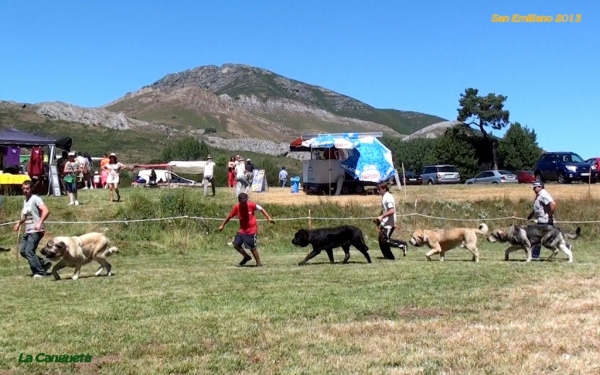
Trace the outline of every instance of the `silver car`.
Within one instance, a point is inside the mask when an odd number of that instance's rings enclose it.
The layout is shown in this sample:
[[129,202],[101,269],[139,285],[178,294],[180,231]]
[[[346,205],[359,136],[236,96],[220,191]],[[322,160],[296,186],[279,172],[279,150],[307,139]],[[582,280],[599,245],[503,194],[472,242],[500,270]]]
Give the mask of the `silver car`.
[[460,183],[460,174],[456,167],[452,165],[434,165],[432,166],[425,166],[421,174],[423,184],[431,185],[438,184],[456,184]]
[[487,171],[484,171],[478,174],[476,177],[466,180],[465,184],[485,184],[514,183],[518,183],[517,175],[512,172],[504,170],[491,170]]

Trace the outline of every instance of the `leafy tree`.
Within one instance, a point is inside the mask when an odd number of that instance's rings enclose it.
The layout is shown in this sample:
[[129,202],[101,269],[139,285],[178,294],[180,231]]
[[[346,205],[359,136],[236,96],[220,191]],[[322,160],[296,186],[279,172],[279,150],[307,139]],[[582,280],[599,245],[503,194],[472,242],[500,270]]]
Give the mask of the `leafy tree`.
[[534,130],[531,130],[526,127],[523,127],[517,122],[511,124],[504,137],[501,141],[498,148],[498,154],[502,164],[505,169],[516,170],[531,169],[536,162],[540,155],[541,151],[537,143],[537,136]]
[[500,130],[507,126],[509,121],[509,111],[504,109],[504,103],[508,97],[491,93],[486,96],[478,96],[478,89],[469,88],[460,96],[457,120],[470,127],[472,126],[478,129],[491,147],[492,155],[492,169],[498,170],[498,152],[497,154],[498,143],[497,139],[493,137],[486,131],[486,127],[496,130]]
[[395,166],[400,172],[401,166],[403,162],[405,170],[411,170],[420,173],[425,165],[436,164],[436,161],[434,153],[436,141],[435,139],[429,139],[419,138],[407,141],[403,141],[397,138],[388,138],[384,137],[382,141],[392,152]]
[[435,156],[438,164],[453,164],[458,170],[463,178],[469,176],[475,175],[479,170],[479,162],[474,144],[477,142],[478,137],[472,129],[460,126],[448,128],[445,132],[444,135],[438,138],[435,147]]
[[174,160],[188,161],[199,160],[204,160],[210,152],[208,145],[203,141],[199,141],[191,137],[187,137],[170,145],[169,145],[162,150],[161,157],[162,161],[166,162]]

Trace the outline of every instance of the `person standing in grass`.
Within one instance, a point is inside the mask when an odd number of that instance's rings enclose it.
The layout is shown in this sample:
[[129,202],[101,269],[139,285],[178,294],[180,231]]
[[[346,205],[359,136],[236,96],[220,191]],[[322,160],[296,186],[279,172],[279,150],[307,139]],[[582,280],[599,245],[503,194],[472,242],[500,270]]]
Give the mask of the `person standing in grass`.
[[68,152],[68,160],[64,163],[63,178],[69,199],[69,205],[79,205],[77,197],[77,188],[78,176],[82,169],[81,165],[76,161],[76,157],[75,152]]
[[104,168],[107,172],[107,184],[109,188],[110,192],[110,201],[114,203],[113,194],[113,190],[116,194],[117,198],[117,202],[120,202],[120,195],[118,187],[119,183],[119,176],[120,172],[128,168],[122,163],[118,162],[116,155],[117,154],[111,153],[109,157],[109,163],[105,164]]
[[279,177],[280,185],[281,187],[285,187],[288,176],[288,173],[285,168],[286,167],[282,167],[279,173]]
[[214,170],[215,164],[213,161],[212,157],[208,154],[204,168],[203,181],[204,192],[204,196],[208,195],[207,194],[208,184],[211,183],[212,195],[214,198],[215,194],[215,189]]
[[245,244],[250,250],[256,262],[256,266],[262,266],[257,248],[257,237],[258,229],[255,212],[260,211],[267,219],[271,224],[275,224],[273,220],[263,207],[253,202],[248,201],[248,196],[245,192],[238,195],[238,204],[234,205],[231,211],[220,226],[218,231],[222,231],[225,225],[233,218],[237,216],[239,218],[240,228],[233,241],[233,247],[244,257],[239,264],[241,267],[253,258],[241,247]]
[[245,164],[242,158],[239,155],[235,158],[237,159],[235,167],[236,189],[236,197],[244,190],[247,185],[246,175],[245,173],[246,171]]
[[394,197],[389,191],[389,185],[386,183],[380,183],[377,187],[379,193],[382,197],[382,207],[381,214],[377,219],[380,225],[379,232],[379,237],[378,241],[380,249],[385,259],[391,260],[395,260],[389,241],[395,229],[396,218],[395,201]]
[[32,193],[32,184],[29,179],[22,184],[22,188],[25,198],[20,219],[14,226],[14,231],[18,232],[22,224],[25,224],[25,233],[20,242],[20,255],[28,260],[32,273],[32,278],[40,278],[46,276],[46,272],[50,269],[52,263],[46,259],[40,257],[36,254],[36,250],[45,233],[44,222],[49,215],[49,211],[47,207],[39,196]]
[[235,175],[236,157],[234,156],[233,155],[228,163],[228,176],[227,174],[228,187],[235,187],[235,181],[236,183]]
[[[556,207],[556,202],[545,188],[543,182],[537,181],[533,183],[532,187],[536,195],[534,202],[533,209],[527,217],[528,220],[534,219],[537,224],[548,225],[554,225],[554,214]],[[540,258],[541,245],[536,245],[532,247],[532,259],[538,259]]]
[[110,162],[109,157],[107,153],[106,152],[100,162],[100,175],[102,188],[107,188],[107,184],[108,172],[105,168],[105,166]]

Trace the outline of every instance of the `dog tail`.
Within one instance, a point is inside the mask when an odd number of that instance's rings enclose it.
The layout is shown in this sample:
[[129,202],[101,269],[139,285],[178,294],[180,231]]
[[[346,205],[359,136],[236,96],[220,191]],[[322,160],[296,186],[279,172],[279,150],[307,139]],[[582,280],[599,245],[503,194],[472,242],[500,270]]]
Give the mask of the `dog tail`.
[[487,225],[485,223],[481,223],[476,231],[477,232],[480,234],[485,235],[487,234],[489,229]]
[[357,228],[358,230],[359,236],[359,240],[362,245],[364,249],[364,251],[368,251],[369,249],[365,242],[363,234],[361,230]]
[[119,253],[119,251],[117,247],[113,246],[109,248],[106,253],[106,256],[109,256],[113,254],[114,253]]
[[581,230],[580,226],[579,228],[578,226],[575,232],[576,233],[573,233],[563,232],[563,237],[564,235],[565,239],[575,239],[579,237]]

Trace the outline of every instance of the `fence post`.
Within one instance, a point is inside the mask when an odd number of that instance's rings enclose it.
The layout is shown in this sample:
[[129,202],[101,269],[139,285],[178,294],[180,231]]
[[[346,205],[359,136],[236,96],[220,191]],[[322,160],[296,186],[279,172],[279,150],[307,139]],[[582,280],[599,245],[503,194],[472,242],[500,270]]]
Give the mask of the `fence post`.
[[416,219],[417,217],[417,199],[415,199],[414,207],[413,218],[413,231],[417,229]]
[[309,208],[308,213],[308,229],[311,230],[312,228],[311,215],[311,211]]

